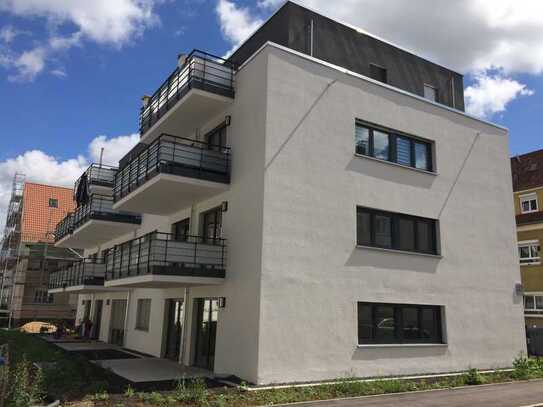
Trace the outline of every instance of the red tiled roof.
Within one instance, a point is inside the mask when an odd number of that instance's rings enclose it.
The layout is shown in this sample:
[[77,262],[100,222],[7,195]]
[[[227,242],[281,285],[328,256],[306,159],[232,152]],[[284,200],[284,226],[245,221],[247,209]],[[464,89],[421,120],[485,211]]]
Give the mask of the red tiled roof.
[[539,150],[511,158],[511,164],[513,183],[513,189],[515,192],[543,186],[543,150]]
[[[52,233],[55,229],[57,223],[65,217],[67,213],[73,211],[75,206],[73,198],[73,190],[69,188],[27,182],[24,187],[23,202],[23,208],[21,226],[21,239],[26,242],[45,241],[54,241]],[[58,208],[50,207],[49,203],[50,199],[55,199],[58,203]]]

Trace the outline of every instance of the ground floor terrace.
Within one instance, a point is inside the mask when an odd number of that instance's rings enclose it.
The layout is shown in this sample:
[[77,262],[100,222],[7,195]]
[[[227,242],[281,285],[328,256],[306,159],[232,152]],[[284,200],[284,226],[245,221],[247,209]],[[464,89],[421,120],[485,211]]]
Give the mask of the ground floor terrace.
[[[149,358],[155,358],[155,363],[159,363],[159,368],[178,376],[200,372],[204,372],[209,375],[216,373],[228,376],[228,372],[222,372],[215,370],[215,352],[219,314],[224,306],[224,299],[215,295],[209,290],[201,289],[197,292],[194,288],[164,288],[158,289],[137,288],[128,290],[91,292],[78,295],[76,325],[81,335],[102,344],[93,346],[117,347],[150,357],[140,361],[129,358],[122,361],[103,362],[104,367],[128,372],[136,368],[139,362],[146,361],[142,366],[149,366]],[[172,362],[184,368],[194,369],[185,371],[172,369]],[[169,361],[169,364],[157,360]]]

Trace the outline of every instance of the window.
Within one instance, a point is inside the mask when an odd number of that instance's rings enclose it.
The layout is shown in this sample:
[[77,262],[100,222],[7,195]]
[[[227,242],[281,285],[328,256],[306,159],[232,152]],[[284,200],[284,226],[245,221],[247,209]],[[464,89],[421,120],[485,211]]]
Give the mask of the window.
[[370,76],[371,78],[384,83],[387,83],[387,70],[383,67],[374,64],[370,64]]
[[358,302],[358,344],[390,344],[413,343],[443,343],[441,317],[441,306],[396,304],[390,304]]
[[49,201],[49,207],[54,208],[58,208],[58,199],[56,199],[50,198]]
[[392,130],[387,130],[360,123],[356,123],[355,130],[355,150],[356,154],[364,155],[410,167],[433,172],[432,149],[432,145],[430,142],[421,140],[410,136],[404,135]]
[[145,331],[149,330],[150,315],[151,307],[151,299],[138,299],[137,304],[137,309],[136,322],[135,329]]
[[537,212],[538,210],[538,201],[536,192],[531,194],[529,194],[520,196],[520,200],[521,210],[522,213],[528,213]]
[[187,241],[188,237],[190,234],[190,220],[191,219],[187,218],[185,219],[180,221],[172,225],[172,229],[174,240],[179,241]]
[[215,239],[220,239],[222,234],[222,211],[221,207],[219,207],[206,212],[203,215],[203,234],[204,242],[215,243]]
[[543,295],[525,295],[524,298],[524,306],[525,310],[532,311],[543,311]]
[[519,242],[518,246],[520,261],[520,265],[535,264],[540,264],[540,243],[536,239],[532,241],[527,241]]
[[34,292],[34,303],[45,304],[50,304],[54,302],[54,298],[52,294],[48,294],[47,290],[45,289],[36,289]]
[[432,101],[437,102],[438,93],[436,88],[430,85],[424,84],[424,97],[427,99]]
[[222,124],[209,132],[205,137],[207,143],[210,150],[218,151],[222,151],[226,145],[226,124]]
[[413,216],[393,213],[376,210],[363,207],[357,207],[357,245],[375,247],[432,254],[438,254],[437,235],[437,220]]

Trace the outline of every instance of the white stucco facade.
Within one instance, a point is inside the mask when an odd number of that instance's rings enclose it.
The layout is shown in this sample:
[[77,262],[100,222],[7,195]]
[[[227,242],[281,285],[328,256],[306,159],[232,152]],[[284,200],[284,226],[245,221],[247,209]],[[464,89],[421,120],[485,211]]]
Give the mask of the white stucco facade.
[[[236,94],[230,106],[194,132],[179,128],[179,136],[196,137],[231,116],[226,138],[232,152],[231,182],[226,190],[169,216],[145,215],[139,230],[93,249],[87,255],[155,230],[170,233],[172,223],[191,217],[191,233],[199,234],[201,213],[226,201],[229,208],[222,215],[223,237],[227,239],[226,277],[220,285],[161,288],[131,288],[82,294],[78,298],[78,319],[82,318],[82,300],[104,299],[100,339],[109,342],[109,299],[127,299],[124,347],[159,357],[164,356],[166,299],[185,299],[185,314],[180,362],[191,366],[194,356],[194,298],[225,298],[225,308],[219,308],[213,371],[218,375],[234,375],[253,383],[295,382],[353,376],[364,377],[456,371],[471,368],[509,367],[514,357],[525,348],[522,302],[514,289],[520,278],[515,243],[515,228],[506,130],[272,44],[265,45],[236,73]],[[444,344],[358,346],[357,336],[357,302],[441,305]],[[356,247],[356,206],[437,219],[439,226],[439,257]],[[354,155],[354,129],[357,118],[433,141],[435,174]],[[135,329],[137,299],[151,299],[149,331]]]

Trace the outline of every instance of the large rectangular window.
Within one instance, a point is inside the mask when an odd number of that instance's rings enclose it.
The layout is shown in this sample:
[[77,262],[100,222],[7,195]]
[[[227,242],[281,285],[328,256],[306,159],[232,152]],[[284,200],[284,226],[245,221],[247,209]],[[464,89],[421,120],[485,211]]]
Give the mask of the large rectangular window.
[[416,252],[431,254],[438,254],[437,233],[437,221],[432,219],[388,212],[362,207],[357,207],[357,244],[363,246],[367,246]]
[[426,141],[413,137],[402,134],[396,131],[384,129],[361,123],[356,123],[355,130],[355,150],[357,154],[373,157],[381,160],[393,162],[401,165],[415,168],[427,171],[433,171],[432,148],[431,142]]
[[135,329],[145,331],[149,331],[150,316],[151,306],[151,299],[138,299],[137,303],[137,307],[136,322]]
[[524,298],[524,309],[527,311],[543,311],[543,296],[539,295],[525,295]]
[[371,344],[436,343],[443,343],[441,315],[441,306],[400,304],[391,304],[358,302],[358,345]]

